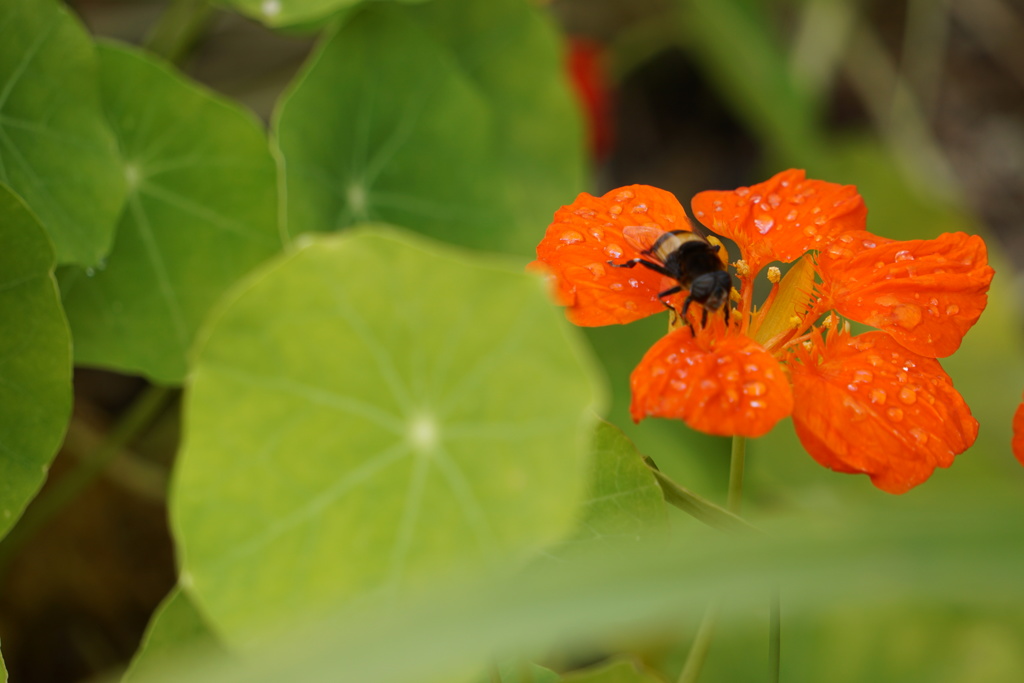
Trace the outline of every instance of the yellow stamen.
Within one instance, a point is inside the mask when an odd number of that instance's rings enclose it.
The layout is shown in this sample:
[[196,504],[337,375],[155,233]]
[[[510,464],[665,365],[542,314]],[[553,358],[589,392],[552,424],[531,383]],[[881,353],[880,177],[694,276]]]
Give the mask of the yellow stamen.
[[742,278],[750,276],[750,268],[746,261],[741,259],[732,264],[736,271],[738,276]]
[[776,266],[772,266],[768,268],[767,275],[768,280],[773,284],[780,282],[781,278],[781,270]]

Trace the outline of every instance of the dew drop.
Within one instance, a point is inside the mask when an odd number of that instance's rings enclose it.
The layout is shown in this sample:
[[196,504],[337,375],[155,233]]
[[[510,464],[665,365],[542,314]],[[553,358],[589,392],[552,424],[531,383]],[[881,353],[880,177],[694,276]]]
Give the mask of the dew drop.
[[723,203],[721,199],[715,199],[713,202],[713,206],[717,208],[715,209],[719,209],[721,208]]
[[623,209],[621,205],[616,204],[609,207],[609,213],[613,216],[617,216],[621,214]]
[[598,278],[603,277],[607,272],[606,268],[603,264],[595,262],[590,264],[586,267],[595,279]]
[[767,390],[765,384],[759,381],[753,381],[743,384],[743,391],[744,395],[751,397],[756,397],[763,396]]
[[781,201],[781,197],[776,193],[770,193],[767,198],[767,200],[771,207],[776,208],[780,207]]
[[891,408],[887,410],[887,414],[890,419],[895,422],[900,422],[903,418],[904,414],[902,410],[898,408]]
[[621,291],[624,289],[624,285],[622,283],[618,282],[614,282],[609,285],[610,289],[614,291]]
[[583,235],[579,232],[570,230],[562,233],[559,238],[560,241],[566,244],[576,244],[584,241]]
[[868,240],[864,240],[863,239],[862,244],[864,247],[869,249],[874,248],[877,246],[875,242]]
[[762,214],[754,219],[754,224],[760,234],[765,235],[772,229],[774,222],[771,216],[766,214]]
[[786,220],[790,221],[794,221],[797,217],[798,215],[798,211],[794,209],[790,211],[789,212],[786,217]]
[[766,405],[763,401],[757,400],[752,400],[748,402],[748,407],[760,409],[766,407]]
[[646,204],[640,203],[633,207],[631,210],[632,213],[645,213],[649,210]]
[[735,383],[739,380],[740,376],[739,369],[733,368],[728,370],[722,374],[723,379],[728,383]]
[[632,311],[636,311],[637,309],[637,305],[635,302],[631,301],[626,301],[625,303],[624,301],[624,306],[627,310]]
[[669,384],[672,389],[679,392],[683,392],[687,390],[688,386],[685,382],[678,380],[670,380]]
[[631,287],[635,289],[639,288],[639,284],[640,284],[638,280],[634,278],[631,278],[627,281],[630,286]]
[[700,211],[696,211],[695,214],[698,218],[701,218],[705,216],[706,215],[704,211],[698,210]]
[[811,213],[815,215],[817,215],[821,213],[821,208],[818,206],[816,206],[812,208]]
[[901,250],[895,254],[894,258],[896,262],[914,260],[914,256],[910,251],[906,250]]
[[961,310],[956,304],[952,304],[946,307],[945,311],[947,315],[956,315]]
[[762,195],[752,195],[750,198],[751,203],[756,204],[760,203],[762,199]]
[[[907,330],[912,330],[920,324],[923,316],[921,308],[919,306],[911,304],[902,304],[896,306],[892,309],[891,316],[895,324]],[[885,303],[877,302],[883,305]]]
[[929,438],[926,431],[918,427],[915,427],[909,430],[909,432],[915,439],[918,445],[922,446],[926,444]]
[[679,360],[679,355],[673,352],[666,356],[665,360],[670,364],[678,364]]
[[880,405],[884,404],[887,398],[887,394],[884,390],[879,388],[874,388],[870,393],[871,402]]
[[627,189],[621,191],[614,196],[614,201],[618,202],[622,202],[633,198],[635,195],[633,191]]
[[700,387],[703,392],[709,393],[716,392],[719,388],[718,383],[712,379],[708,378],[700,381]]
[[915,403],[917,399],[917,396],[915,391],[909,387],[903,387],[899,393],[899,399],[905,404],[910,405]]
[[826,224],[829,220],[827,216],[823,215],[819,215],[814,218],[813,223],[820,226]]
[[614,243],[612,243],[607,245],[604,249],[605,254],[612,258],[620,258],[623,254],[623,250],[621,246]]
[[751,374],[759,372],[759,366],[753,363],[748,363],[744,365],[744,369],[747,373],[751,373]]
[[741,187],[735,190],[735,194],[741,197],[745,197],[750,194],[750,189],[747,187]]
[[853,381],[857,383],[864,383],[871,382],[873,378],[873,374],[869,371],[865,370],[857,370],[854,374]]
[[604,232],[601,228],[595,227],[590,228],[590,234],[596,239],[601,241],[604,237]]
[[838,240],[842,242],[848,244],[852,242],[854,238],[852,235],[848,234],[843,234]]
[[584,207],[575,210],[573,214],[586,218],[592,218],[596,216],[596,212],[594,210]]

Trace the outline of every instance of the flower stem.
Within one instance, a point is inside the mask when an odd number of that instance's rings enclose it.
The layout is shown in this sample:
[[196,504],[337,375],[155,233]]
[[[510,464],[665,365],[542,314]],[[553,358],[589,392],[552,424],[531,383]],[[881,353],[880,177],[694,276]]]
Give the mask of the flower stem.
[[739,514],[742,502],[743,478],[745,461],[745,453],[746,437],[735,435],[733,437],[730,463],[729,484],[726,508],[731,512]]
[[[718,599],[714,599],[707,607],[677,683],[694,683],[698,678],[709,651],[720,607]],[[733,438],[731,453],[727,509],[737,515],[741,509],[746,438],[735,434]]]
[[688,655],[678,679],[678,683],[696,683],[708,654],[713,637],[719,611],[719,599],[714,599],[707,607]]
[[769,661],[769,683],[776,683],[780,682],[781,626],[781,605],[779,589],[777,587],[772,589],[770,603]]

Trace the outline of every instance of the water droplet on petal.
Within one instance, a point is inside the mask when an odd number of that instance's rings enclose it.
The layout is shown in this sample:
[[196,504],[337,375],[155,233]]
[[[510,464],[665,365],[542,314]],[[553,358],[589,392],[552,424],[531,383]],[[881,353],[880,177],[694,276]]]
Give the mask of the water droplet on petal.
[[873,375],[870,371],[864,370],[857,370],[854,374],[853,381],[859,383],[864,383],[872,381]]
[[586,218],[592,218],[597,215],[594,210],[587,208],[583,207],[575,210],[573,214]]
[[776,193],[770,193],[767,198],[767,200],[771,207],[776,208],[781,204],[781,197]]
[[630,311],[637,311],[637,304],[631,300],[627,300],[624,304],[625,308]]
[[559,238],[560,241],[567,244],[576,244],[584,241],[583,235],[579,232],[570,230],[562,233]]
[[909,432],[915,439],[919,445],[923,445],[927,443],[929,437],[926,431],[918,427],[915,427],[909,430]]
[[879,356],[875,355],[871,355],[866,358],[868,363],[874,367],[879,367],[884,365],[885,361]]
[[735,194],[742,197],[748,196],[751,190],[747,187],[741,187],[735,190]]
[[703,392],[709,393],[716,392],[719,388],[718,383],[712,379],[708,378],[700,381],[700,387]]
[[744,369],[747,373],[751,373],[751,374],[759,372],[759,366],[753,363],[748,363],[744,365]]
[[597,227],[593,227],[590,229],[590,233],[596,240],[602,240],[604,237],[604,232],[601,228]]
[[618,282],[614,282],[609,285],[609,286],[611,290],[616,291],[621,291],[624,289],[624,285]]
[[916,402],[917,396],[915,391],[909,387],[903,387],[899,393],[899,398],[904,404],[910,405]]
[[633,289],[639,288],[639,284],[640,284],[638,280],[634,278],[630,278],[627,282]]
[[606,268],[603,264],[594,262],[590,264],[585,268],[591,273],[594,278],[599,278],[604,276],[607,272]]
[[632,213],[645,213],[649,210],[646,204],[640,203],[633,207],[631,210]]
[[617,216],[621,214],[623,209],[621,205],[616,204],[609,207],[609,213],[613,216]]
[[614,201],[618,202],[622,202],[626,200],[631,199],[635,196],[633,191],[627,189],[621,191],[614,196]]
[[764,235],[772,229],[774,222],[771,216],[766,214],[762,214],[754,219],[754,224],[760,234]]
[[886,392],[882,389],[878,388],[874,388],[870,393],[871,402],[881,405],[885,403],[887,396]]
[[887,412],[888,417],[894,422],[898,422],[902,420],[904,415],[903,411],[898,408],[890,408]]
[[607,245],[604,249],[604,253],[613,258],[618,258],[622,257],[623,253],[623,248],[617,244],[613,243]]
[[864,240],[863,239],[862,244],[864,247],[869,249],[874,248],[877,246],[875,242],[868,240]]
[[903,304],[895,306],[892,310],[891,315],[894,323],[907,330],[912,330],[920,324],[923,316],[921,308],[919,306],[911,304]]
[[910,260],[914,260],[914,256],[910,251],[906,250],[901,250],[895,254],[894,258],[896,262],[906,261]]
[[743,385],[743,392],[746,396],[757,397],[765,394],[767,390],[765,384],[759,381],[753,381],[747,382]]
[[672,380],[668,383],[672,389],[679,392],[683,392],[687,390],[688,386],[685,382],[678,380]]
[[946,307],[945,311],[947,315],[956,315],[961,310],[956,304],[952,304]]

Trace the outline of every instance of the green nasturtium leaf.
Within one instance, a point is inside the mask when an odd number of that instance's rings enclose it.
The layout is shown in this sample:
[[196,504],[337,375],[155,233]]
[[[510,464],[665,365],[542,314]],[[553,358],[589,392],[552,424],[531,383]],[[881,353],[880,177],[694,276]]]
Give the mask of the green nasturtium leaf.
[[70,337],[53,274],[54,260],[53,248],[39,223],[19,198],[4,185],[0,185],[0,294],[0,424],[4,425],[0,439],[0,536],[6,533],[44,482],[48,466],[62,441],[71,409],[71,348]]
[[139,649],[121,680],[122,683],[145,679],[150,675],[166,670],[183,656],[197,658],[203,656],[210,657],[223,653],[223,648],[187,596],[178,588],[174,588],[163,600],[150,621]]
[[487,569],[521,561],[570,532],[584,497],[589,439],[603,396],[588,357],[536,278],[375,226],[332,237],[304,238],[299,249],[271,263],[234,292],[200,337],[185,408],[186,431],[170,500],[172,525],[179,548],[183,583],[217,632],[238,643],[259,627],[296,611],[417,588],[434,576],[460,568]]
[[565,81],[556,36],[539,11],[518,0],[435,0],[415,7],[374,2],[358,9],[322,44],[280,105],[275,119],[275,137],[286,188],[286,231],[292,235],[313,231],[331,231],[371,219],[400,224],[441,239],[470,246],[530,253],[556,207],[571,200],[583,185],[583,149],[580,122]]
[[94,46],[85,31],[57,0],[3,0],[0,4],[0,164],[0,180],[16,191],[35,212],[54,244],[58,262],[95,265],[108,250],[123,199],[125,183],[112,136],[104,118],[99,101]]
[[131,187],[112,251],[101,268],[67,270],[60,274],[65,305],[74,334],[76,362],[139,373],[163,383],[180,383],[186,371],[186,357],[197,329],[209,310],[231,284],[281,248],[276,225],[276,173],[261,127],[251,114],[187,81],[180,74],[134,50],[110,44],[99,46],[103,102],[121,146],[125,172]]
[[606,422],[600,422],[595,432],[592,445],[593,453],[590,489],[585,503],[584,514],[577,532],[570,540],[571,544],[592,542],[604,539],[627,540],[639,540],[655,531],[663,531],[667,524],[667,510],[661,489],[652,473],[631,441],[616,427]]

